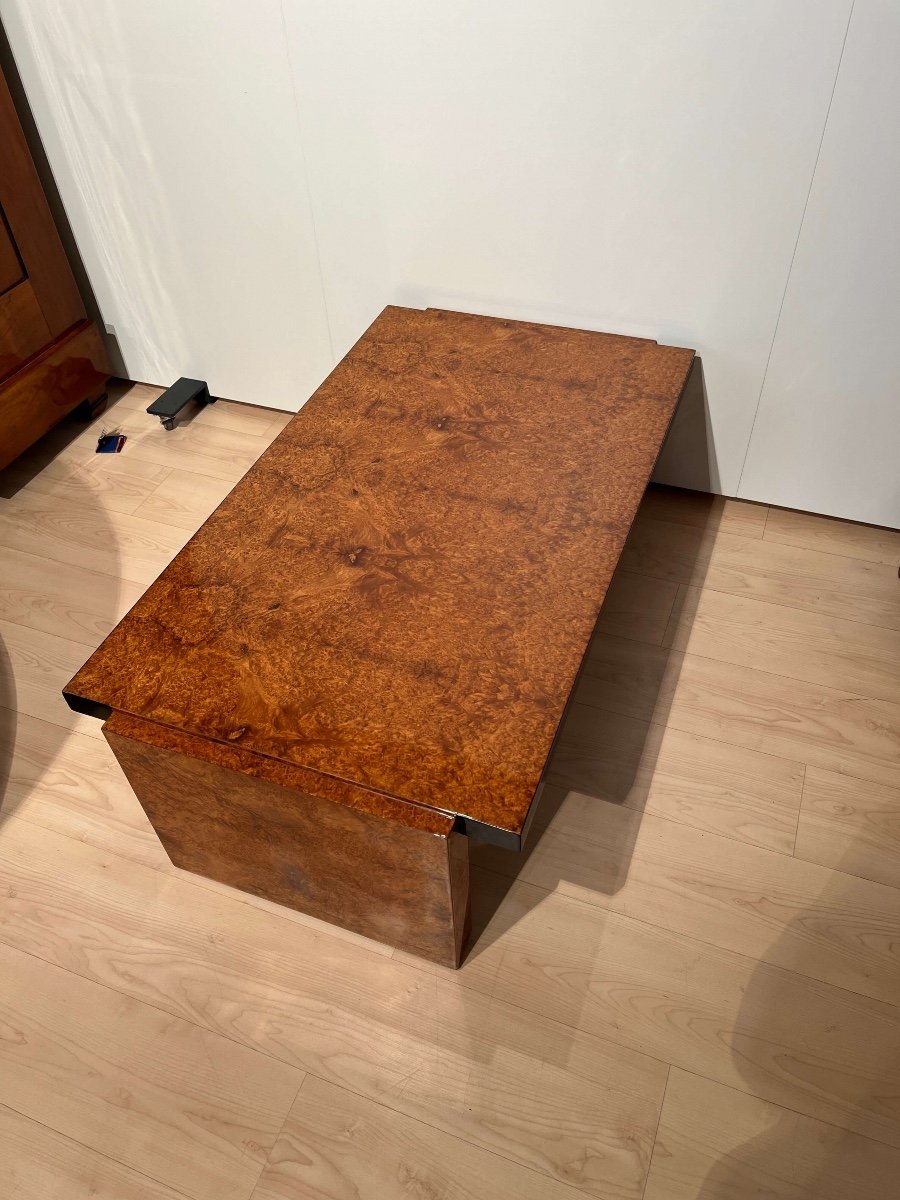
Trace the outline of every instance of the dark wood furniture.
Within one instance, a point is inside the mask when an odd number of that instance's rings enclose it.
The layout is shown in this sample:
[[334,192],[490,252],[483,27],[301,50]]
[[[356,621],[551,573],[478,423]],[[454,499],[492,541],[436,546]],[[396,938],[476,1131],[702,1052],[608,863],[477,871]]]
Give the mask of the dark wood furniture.
[[64,690],[72,708],[106,719],[105,734],[174,863],[445,963],[459,964],[468,906],[467,835],[520,847],[549,752],[607,588],[690,368],[693,352],[642,340],[441,311],[387,308],[300,412]]
[[0,74],[0,309],[0,468],[4,467],[79,404],[97,399],[104,392],[110,370],[98,328],[87,317],[5,81]]

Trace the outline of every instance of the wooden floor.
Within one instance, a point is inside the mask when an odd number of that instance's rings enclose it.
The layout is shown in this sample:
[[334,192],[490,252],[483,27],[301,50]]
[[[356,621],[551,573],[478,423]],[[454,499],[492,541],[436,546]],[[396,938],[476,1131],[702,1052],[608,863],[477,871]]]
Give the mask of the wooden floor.
[[[475,945],[457,975],[172,868],[93,721],[66,710],[59,689],[285,423],[281,414],[220,403],[170,434],[142,412],[155,391],[134,387],[88,429],[69,423],[0,478],[0,732],[4,739],[0,817],[0,1196],[5,1200],[297,1200],[571,1200],[579,1194],[616,1200],[892,1200],[900,1190],[900,534],[662,488],[649,491],[612,589],[557,750],[531,850],[524,857],[481,846],[474,850]],[[130,439],[120,457],[92,453],[100,428],[121,428]]]

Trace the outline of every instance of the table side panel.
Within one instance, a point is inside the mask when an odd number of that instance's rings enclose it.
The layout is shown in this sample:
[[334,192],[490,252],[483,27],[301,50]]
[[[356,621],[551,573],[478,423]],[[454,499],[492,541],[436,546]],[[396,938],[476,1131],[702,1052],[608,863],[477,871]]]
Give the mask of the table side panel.
[[265,764],[255,777],[239,769],[240,752],[225,766],[208,742],[115,712],[103,725],[104,734],[173,864],[449,966],[458,966],[468,909],[468,839],[452,831],[453,820],[442,813],[407,813],[411,806],[386,804],[379,814],[305,792],[266,777],[281,764]]

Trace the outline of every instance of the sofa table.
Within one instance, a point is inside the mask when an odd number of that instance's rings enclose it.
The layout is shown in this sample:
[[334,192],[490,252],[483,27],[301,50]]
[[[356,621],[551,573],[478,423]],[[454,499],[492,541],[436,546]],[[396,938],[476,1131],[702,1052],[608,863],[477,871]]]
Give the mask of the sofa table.
[[468,914],[468,837],[520,848],[550,750],[604,597],[691,366],[693,352],[645,340],[443,311],[388,307],[64,690],[70,707],[104,719],[103,732],[174,864],[453,967],[460,963]]

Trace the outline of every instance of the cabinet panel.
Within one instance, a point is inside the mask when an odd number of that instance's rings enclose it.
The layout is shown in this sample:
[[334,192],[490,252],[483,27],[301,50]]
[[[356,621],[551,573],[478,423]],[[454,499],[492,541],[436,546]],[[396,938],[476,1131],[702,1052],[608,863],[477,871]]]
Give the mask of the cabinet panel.
[[0,202],[20,257],[52,337],[57,337],[85,317],[85,311],[19,122],[6,82],[0,74],[0,159],[2,163],[0,174]]
[[2,210],[0,210],[0,293],[4,292],[24,278],[24,273],[11,235],[4,221]]
[[104,349],[96,327],[85,321],[56,342],[24,368],[7,380],[0,391],[0,470],[7,465],[83,401],[96,398],[105,391],[109,370]]
[[0,296],[0,379],[4,378],[23,365],[25,361],[41,351],[53,339],[32,285],[26,281],[16,285]]
[[0,73],[0,470],[12,461],[83,401],[93,401],[103,393],[109,374],[109,363],[98,329],[86,319],[83,304],[28,147],[8,86]]

